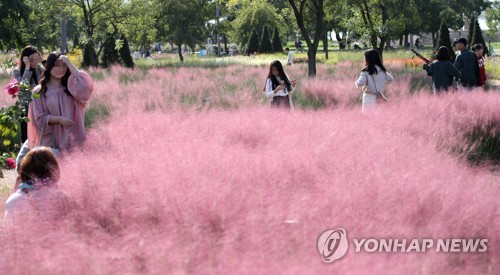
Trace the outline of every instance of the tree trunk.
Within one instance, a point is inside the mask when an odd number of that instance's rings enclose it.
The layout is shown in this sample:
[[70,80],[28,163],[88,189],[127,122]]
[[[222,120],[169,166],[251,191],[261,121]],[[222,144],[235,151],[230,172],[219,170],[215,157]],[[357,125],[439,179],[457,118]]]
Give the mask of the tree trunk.
[[325,53],[325,57],[328,61],[329,58],[328,53],[328,37],[326,33],[325,32],[323,42],[323,46]]
[[183,62],[184,60],[182,53],[182,44],[180,43],[178,43],[178,54],[180,58],[180,61]]
[[432,38],[433,48],[436,49],[437,47],[437,36],[438,38],[437,32],[432,32],[431,34]]
[[317,50],[311,47],[310,47],[307,54],[308,56],[308,75],[309,77],[313,77],[316,76],[316,56]]
[[404,43],[405,43],[404,48],[408,48],[409,46],[409,35],[407,34],[405,34]]

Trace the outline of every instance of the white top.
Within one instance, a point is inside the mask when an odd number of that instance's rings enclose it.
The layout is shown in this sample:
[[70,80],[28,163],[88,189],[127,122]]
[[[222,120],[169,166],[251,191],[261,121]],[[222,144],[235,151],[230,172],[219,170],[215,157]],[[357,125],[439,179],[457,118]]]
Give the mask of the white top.
[[[284,96],[288,95],[288,91],[286,87],[276,93],[273,92],[272,82],[270,78],[268,78],[266,82],[266,95],[268,98],[272,98],[275,96]],[[276,77],[279,82],[284,81],[279,77],[280,76]],[[291,89],[290,93],[293,93],[293,85],[291,85],[292,91]],[[291,82],[289,77],[286,73],[286,76],[290,82]]]
[[41,188],[37,190],[32,190],[27,194],[20,190],[10,195],[5,204],[5,221],[9,222],[13,222],[17,219],[27,214],[32,213],[35,211],[49,215],[54,218],[60,217],[66,210],[68,199],[66,194],[62,191],[53,187],[49,187],[47,188]]
[[395,80],[388,72],[383,72],[380,67],[376,66],[378,74],[371,75],[366,71],[361,72],[359,77],[355,84],[357,88],[362,87],[363,92],[373,93],[377,93],[377,91],[382,93],[385,89],[387,84]]
[[292,51],[289,51],[288,53],[288,57],[287,64],[293,64],[293,55]]

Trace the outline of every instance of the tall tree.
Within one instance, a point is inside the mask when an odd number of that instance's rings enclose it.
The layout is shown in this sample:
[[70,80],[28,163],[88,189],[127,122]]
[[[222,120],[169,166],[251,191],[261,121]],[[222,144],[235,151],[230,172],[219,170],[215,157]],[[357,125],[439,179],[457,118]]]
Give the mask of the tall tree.
[[486,9],[485,15],[487,23],[489,29],[488,32],[488,36],[493,37],[494,37],[496,33],[500,30],[500,2],[499,0],[495,0],[491,3],[491,7],[490,8]]
[[118,52],[116,48],[116,41],[114,37],[110,36],[104,43],[104,47],[102,59],[102,66],[106,68],[114,64],[116,64],[120,63],[120,58]]
[[275,52],[279,52],[279,53],[283,52],[283,45],[280,36],[279,31],[277,27],[275,27],[273,33],[272,41],[273,51]]
[[120,40],[122,43],[120,48],[119,51],[121,63],[126,67],[130,68],[134,68],[135,65],[132,58],[129,45],[128,38],[123,35],[122,35]]
[[[319,43],[323,31],[324,5],[324,0],[288,0],[294,12],[297,24],[308,47],[308,74],[310,78],[316,76],[316,56]],[[313,21],[312,27],[306,26],[307,18]]]
[[239,1],[230,1],[228,5],[228,10],[234,15],[234,19],[231,23],[232,29],[229,33],[230,38],[240,44],[244,45],[248,44],[252,30],[256,32],[259,37],[262,37],[262,32],[265,25],[271,30],[278,26],[280,33],[285,33],[287,26],[283,18],[278,12],[277,8],[265,0],[241,0]]
[[256,33],[255,29],[252,29],[251,33],[246,49],[247,54],[252,54],[258,51],[260,43],[257,32]]
[[443,20],[440,27],[438,43],[438,47],[444,46],[448,48],[452,61],[455,57],[455,52],[452,46],[452,44],[449,29],[446,23],[447,22]]
[[213,4],[212,1],[206,0],[176,1],[178,0],[167,0],[161,2],[159,9],[161,10],[161,14],[159,22],[163,22],[159,25],[160,33],[165,39],[170,36],[173,42],[177,45],[179,57],[182,63],[184,60],[182,53],[182,45],[185,44],[193,48],[194,48],[196,44],[204,41],[206,30],[205,25],[212,13]]
[[25,40],[22,33],[22,27],[26,26],[25,24],[28,18],[29,11],[29,7],[23,1],[19,0],[8,0],[6,1],[2,0],[0,3],[0,48],[7,49],[11,47],[15,47],[23,44]]
[[272,53],[273,51],[273,47],[271,42],[271,38],[267,26],[264,26],[263,29],[262,36],[258,52],[261,53]]
[[486,45],[478,20],[476,19],[475,21],[472,39],[469,43],[470,43],[470,47],[471,47],[476,44],[480,44],[482,45],[484,49],[483,51],[483,55],[489,55],[488,47]]
[[468,35],[467,39],[469,46],[473,45],[471,43],[473,39],[474,33],[475,23],[477,19],[476,17],[471,17],[473,18],[470,18],[469,22]]

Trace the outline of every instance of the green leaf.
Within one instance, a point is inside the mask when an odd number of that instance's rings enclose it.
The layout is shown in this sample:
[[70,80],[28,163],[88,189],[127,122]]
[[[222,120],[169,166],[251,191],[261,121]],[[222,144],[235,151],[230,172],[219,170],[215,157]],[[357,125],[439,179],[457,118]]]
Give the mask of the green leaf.
[[35,99],[39,99],[40,98],[40,94],[39,93],[35,93],[31,96]]
[[11,142],[9,139],[5,139],[3,142],[4,146],[8,146],[12,143]]

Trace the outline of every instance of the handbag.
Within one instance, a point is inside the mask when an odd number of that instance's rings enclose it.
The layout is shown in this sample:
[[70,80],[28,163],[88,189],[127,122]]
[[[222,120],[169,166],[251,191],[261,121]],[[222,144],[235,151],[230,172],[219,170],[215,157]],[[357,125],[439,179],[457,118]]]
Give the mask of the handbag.
[[[58,149],[55,147],[54,132],[52,132],[51,139],[51,143],[52,143],[50,147],[48,147],[57,158],[59,158],[61,154],[59,149]],[[48,117],[47,117],[45,118],[44,119],[43,124],[38,145],[39,146],[41,146],[46,126],[48,123]]]
[[387,103],[388,101],[388,100],[377,88],[375,80],[373,75],[371,75],[372,79],[374,83],[375,91],[376,89],[376,94],[381,96]]

